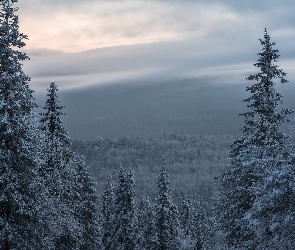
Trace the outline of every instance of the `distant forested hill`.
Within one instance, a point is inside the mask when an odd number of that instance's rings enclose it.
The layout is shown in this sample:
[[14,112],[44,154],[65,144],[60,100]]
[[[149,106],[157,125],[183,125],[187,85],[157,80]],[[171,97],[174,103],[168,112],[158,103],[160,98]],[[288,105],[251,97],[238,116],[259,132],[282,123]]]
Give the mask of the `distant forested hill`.
[[132,167],[135,173],[136,187],[137,197],[146,194],[152,195],[156,188],[155,182],[161,165],[161,160],[165,158],[167,170],[171,183],[171,190],[174,196],[179,198],[187,195],[197,200],[208,199],[215,192],[216,188],[214,177],[218,176],[224,168],[230,145],[233,140],[233,136],[227,135],[210,135],[198,136],[184,135],[180,136],[176,135],[165,135],[159,138],[131,138],[125,137],[112,139],[100,138],[90,141],[77,140],[73,142],[73,150],[82,155],[84,159],[90,168],[90,173],[96,178],[98,194],[102,195],[108,174],[112,173],[116,181],[120,163],[126,168]]

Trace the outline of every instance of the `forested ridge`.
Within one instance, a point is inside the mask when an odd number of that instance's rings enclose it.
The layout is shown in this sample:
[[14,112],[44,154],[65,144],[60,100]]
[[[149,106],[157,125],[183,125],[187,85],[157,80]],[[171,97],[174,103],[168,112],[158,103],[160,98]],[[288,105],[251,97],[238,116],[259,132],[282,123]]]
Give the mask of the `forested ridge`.
[[277,83],[287,84],[286,73],[276,65],[279,54],[266,29],[261,43],[262,51],[258,53],[258,61],[253,65],[259,70],[247,78],[252,84],[245,89],[250,96],[244,100],[246,111],[240,115],[244,122],[239,135],[235,136],[221,135],[164,135],[159,138],[133,138],[124,137],[111,139],[97,137],[94,141],[72,140],[62,121],[64,106],[60,103],[57,85],[52,81],[47,91],[46,101],[39,110],[29,85],[30,78],[22,71],[22,62],[30,58],[19,49],[24,47],[27,36],[19,32],[18,17],[15,13],[18,9],[13,6],[16,0],[1,0],[0,25],[0,234],[0,250],[21,249],[107,249],[121,250],[154,249],[158,250],[197,249],[295,249],[294,239],[295,157],[294,142],[289,134],[282,130],[283,125],[291,124],[292,110],[282,107],[283,98],[275,88]]
[[97,186],[98,193],[101,194],[104,186],[102,184],[110,173],[116,177],[121,164],[126,167],[132,167],[136,175],[138,194],[140,196],[152,191],[151,187],[155,188],[155,181],[153,180],[157,175],[160,168],[162,159],[165,159],[167,171],[169,172],[171,183],[171,191],[176,194],[181,195],[186,194],[192,196],[204,195],[197,190],[201,189],[210,189],[214,188],[214,177],[220,175],[225,166],[230,146],[234,136],[230,135],[204,135],[200,136],[184,135],[163,135],[162,137],[156,138],[136,138],[124,137],[112,139],[104,138],[98,138],[92,141],[78,140],[73,141],[72,146],[72,150],[81,155],[89,167],[89,172],[98,181]]

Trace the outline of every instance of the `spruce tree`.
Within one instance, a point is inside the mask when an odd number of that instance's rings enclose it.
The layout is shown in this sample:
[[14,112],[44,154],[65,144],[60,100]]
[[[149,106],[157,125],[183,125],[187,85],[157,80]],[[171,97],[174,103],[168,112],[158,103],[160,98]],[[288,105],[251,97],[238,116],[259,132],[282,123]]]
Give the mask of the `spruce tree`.
[[157,245],[155,249],[160,250],[175,250],[180,249],[181,243],[180,244],[179,226],[180,228],[179,221],[179,215],[178,211],[176,207],[173,203],[171,198],[169,194],[169,183],[168,176],[166,170],[164,166],[165,164],[163,160],[162,166],[163,165],[159,172],[159,176],[157,180],[157,187],[158,191],[157,194],[155,207],[156,225]]
[[52,82],[48,91],[46,103],[44,108],[45,112],[41,113],[40,127],[44,134],[43,153],[43,163],[40,169],[40,173],[46,181],[46,186],[50,194],[56,205],[55,216],[60,227],[60,231],[57,233],[55,247],[57,249],[75,249],[79,248],[82,241],[82,227],[80,223],[78,211],[81,203],[81,198],[77,181],[77,173],[75,165],[73,152],[70,149],[71,141],[68,133],[62,122],[61,117],[64,114],[57,95],[58,90],[54,82]]
[[110,174],[107,181],[107,183],[105,186],[105,190],[103,194],[102,205],[102,241],[103,249],[110,249],[112,242],[112,238],[115,232],[114,227],[115,209],[114,211],[115,195],[115,189],[112,177]]
[[75,154],[70,148],[71,144],[71,140],[66,128],[63,124],[61,118],[64,114],[63,109],[65,107],[60,105],[57,93],[58,91],[56,84],[52,82],[48,91],[46,103],[44,108],[45,112],[41,113],[42,118],[40,127],[44,134],[43,160],[43,164],[40,170],[41,174],[46,181],[46,185],[52,198],[55,202],[56,208],[54,211],[60,230],[56,236],[55,249],[95,249],[100,248],[100,244],[98,216],[97,212],[95,183],[88,173],[88,169],[83,159]]
[[182,202],[179,207],[179,218],[183,241],[185,241],[185,245],[189,247],[189,249],[201,250],[204,246],[204,240],[205,230],[207,234],[208,232],[208,228],[205,229],[206,225],[208,225],[208,222],[204,220],[205,215],[198,210],[201,208],[197,208],[195,203],[194,203],[189,199]]
[[[71,140],[66,128],[62,123],[61,116],[66,114],[61,110],[65,107],[61,105],[57,94],[58,90],[57,86],[56,86],[55,82],[52,82],[48,90],[46,103],[44,108],[42,108],[46,111],[41,113],[41,130],[44,131],[47,136],[47,141],[45,142],[52,144],[51,151],[61,151],[61,146],[63,151],[68,151],[68,148],[71,144]],[[56,157],[60,157],[57,154]],[[52,160],[54,159],[49,159]]]
[[249,228],[251,228],[255,233],[255,241],[256,249],[267,249],[271,250],[282,249],[293,249],[295,243],[294,239],[295,235],[295,210],[294,206],[295,194],[295,185],[294,156],[290,156],[290,152],[294,152],[294,148],[286,147],[287,151],[285,155],[284,154],[276,157],[276,159],[269,159],[261,162],[261,167],[265,168],[264,176],[262,180],[253,185],[253,191],[255,195],[255,199],[251,208],[245,216]]
[[138,249],[138,236],[136,212],[136,205],[134,187],[135,186],[133,171],[130,169],[126,176],[123,166],[121,166],[119,175],[118,186],[116,193],[115,208],[114,228],[114,232],[112,244],[109,249],[124,250],[134,250]]
[[156,225],[154,207],[149,198],[148,196],[142,198],[138,207],[138,211],[137,215],[138,219],[139,239],[140,249],[152,250],[153,248],[154,250],[157,245],[156,234]]
[[95,183],[93,179],[88,172],[88,168],[82,158],[74,154],[73,161],[73,166],[75,166],[76,174],[76,184],[77,192],[79,195],[78,205],[76,211],[80,225],[81,225],[82,235],[83,240],[80,244],[80,249],[86,250],[91,249],[101,249],[100,227],[98,217],[97,198],[96,194]]
[[[276,44],[270,41],[270,37],[265,29],[264,38],[259,40],[262,46],[262,52],[258,53],[259,59],[254,65],[260,69],[260,72],[249,76],[246,80],[252,80],[257,81],[251,87],[247,87],[247,91],[252,95],[244,101],[247,105],[248,111],[241,114],[244,119],[244,124],[242,128],[242,135],[232,144],[228,162],[228,167],[222,176],[221,184],[223,191],[223,198],[221,202],[223,211],[221,225],[225,232],[229,245],[240,248],[255,249],[259,244],[260,238],[257,231],[254,227],[248,224],[252,222],[249,219],[253,213],[253,207],[259,198],[261,189],[265,180],[267,173],[270,169],[277,169],[279,161],[286,157],[286,152],[285,148],[287,136],[281,130],[280,126],[289,119],[286,117],[293,112],[288,109],[282,109],[278,107],[282,102],[282,96],[275,91],[276,79],[282,83],[286,83],[285,74],[283,70],[278,68],[276,62],[279,57],[278,50],[272,47]],[[267,234],[271,229],[266,227],[264,230]]]
[[22,61],[29,59],[27,55],[19,50],[24,47],[27,36],[19,32],[19,22],[18,17],[14,12],[18,10],[13,5],[15,1],[9,0],[1,0],[0,3],[0,74],[0,249],[39,249],[44,248],[47,241],[43,237],[46,233],[46,228],[49,226],[42,223],[46,221],[45,215],[47,209],[41,204],[46,203],[46,191],[37,173],[38,166],[38,162],[32,152],[34,151],[34,140],[30,137],[33,128],[31,119],[33,111],[36,106],[32,97],[33,92],[29,87],[28,83],[30,79],[22,70]]

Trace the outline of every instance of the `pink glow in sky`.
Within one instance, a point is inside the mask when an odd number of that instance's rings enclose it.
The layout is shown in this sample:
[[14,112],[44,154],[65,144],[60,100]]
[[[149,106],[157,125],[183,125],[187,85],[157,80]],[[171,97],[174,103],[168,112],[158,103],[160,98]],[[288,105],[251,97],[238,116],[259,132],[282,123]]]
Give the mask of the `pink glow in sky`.
[[[221,34],[235,35],[241,32],[251,32],[275,25],[285,13],[285,7],[281,5],[276,8],[264,10],[257,8],[256,1],[246,1],[253,2],[253,7],[236,4],[237,1],[209,1],[169,0],[116,0],[100,1],[86,0],[82,1],[70,0],[32,0],[28,1],[20,0],[17,4],[20,8],[19,13],[21,30],[31,38],[27,43],[27,49],[44,48],[69,52],[77,52],[96,48],[145,43],[183,39],[196,36],[205,39],[209,36],[217,36]],[[273,13],[277,19],[269,18]],[[271,1],[259,1],[270,3]]]
[[[266,26],[271,37],[277,44],[283,59],[286,63],[280,60],[284,68],[288,68],[288,75],[294,77],[295,48],[294,44],[295,36],[295,1],[255,0],[242,1],[232,0],[72,0],[20,0],[14,5],[20,8],[18,12],[20,23],[20,31],[27,35],[29,39],[25,48],[32,60],[24,63],[26,72],[32,77],[32,84],[35,89],[39,88],[45,90],[48,82],[55,80],[60,83],[60,88],[69,88],[89,86],[105,83],[152,78],[163,79],[207,76],[237,74],[243,81],[245,77],[240,75],[247,64],[247,70],[253,70],[252,64],[257,60],[256,54],[260,49],[258,38],[262,38]],[[120,45],[131,45],[124,47]]]

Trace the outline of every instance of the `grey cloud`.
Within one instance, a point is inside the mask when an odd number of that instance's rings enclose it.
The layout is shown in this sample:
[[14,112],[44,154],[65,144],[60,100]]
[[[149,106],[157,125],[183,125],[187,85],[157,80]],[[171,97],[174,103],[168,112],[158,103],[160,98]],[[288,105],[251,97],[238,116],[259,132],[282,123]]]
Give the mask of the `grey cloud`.
[[[293,0],[286,0],[282,1],[272,0],[258,0],[260,1],[252,0],[245,1],[227,0],[210,0],[210,4],[217,3],[222,5],[226,5],[236,9],[237,10],[253,10],[262,11],[272,9],[279,6],[284,6],[282,7],[290,6],[294,6],[295,4]],[[155,0],[149,0],[152,2],[163,2],[171,4],[187,4],[208,3],[208,0]]]
[[[250,83],[244,81],[242,84],[229,85],[225,83],[227,79],[202,78],[196,79],[192,79],[161,81],[145,81],[141,80],[139,84],[134,84],[127,82],[123,85],[94,86],[83,89],[67,91],[60,91],[59,95],[62,102],[66,107],[64,111],[68,114],[64,119],[64,123],[69,129],[71,137],[75,139],[81,137],[85,139],[92,139],[97,136],[110,137],[130,136],[134,137],[143,136],[151,136],[156,137],[171,133],[180,134],[211,134],[216,133],[221,134],[225,133],[234,134],[238,132],[242,124],[242,119],[237,115],[244,111],[244,104],[242,100],[248,97],[244,88]],[[294,93],[294,86],[290,84],[282,86],[280,93],[284,95],[284,107],[295,108],[294,99],[292,93]]]
[[[257,54],[261,48],[258,38],[263,38],[263,30],[256,34],[245,34],[242,32],[238,33],[234,36],[219,35],[218,37],[206,37],[206,39],[201,39],[197,37],[182,40],[138,45],[122,46],[98,49],[75,53],[65,53],[47,50],[27,51],[28,56],[32,58],[24,64],[25,70],[32,78],[32,86],[39,91],[45,90],[48,83],[54,79],[59,82],[62,89],[80,88],[104,84],[117,83],[129,81],[136,82],[140,82],[144,80],[167,79],[178,79],[190,77],[232,76],[235,81],[239,81],[244,80],[247,74],[257,70],[251,65],[257,61]],[[295,58],[295,49],[291,42],[295,37],[288,37],[281,35],[279,39],[270,32],[272,40],[278,43],[277,47],[281,52],[282,57],[279,61],[280,65],[285,68],[291,70],[290,74],[292,80],[293,74],[292,64]]]
[[[66,53],[41,49],[26,51],[32,60],[24,62],[24,70],[32,79],[31,86],[36,92],[38,103],[42,105],[49,83],[54,80],[60,89],[60,99],[65,106],[67,115],[64,119],[65,124],[69,129],[72,138],[92,138],[99,135],[108,137],[123,136],[161,136],[163,132],[182,134],[226,133],[236,133],[241,126],[241,121],[237,116],[244,108],[242,101],[246,96],[245,87],[250,83],[245,80],[246,76],[259,70],[253,66],[261,49],[258,39],[263,37],[263,31],[266,26],[272,39],[276,43],[281,55],[279,65],[285,69],[290,84],[278,87],[285,98],[286,107],[295,108],[293,95],[295,78],[294,66],[295,60],[295,49],[294,44],[295,36],[292,9],[285,9],[272,1],[215,1],[225,6],[236,14],[232,24],[224,24],[211,28],[209,32],[198,36],[194,34],[191,38],[173,41],[95,49],[76,53]],[[198,29],[198,22],[193,17],[199,13],[190,13],[190,17],[183,17],[181,11],[177,12],[175,8],[167,16],[152,23],[142,22],[140,28],[128,26],[118,29],[122,34],[132,36],[146,32],[151,32],[159,25],[159,30],[165,29],[166,25],[179,25],[177,29],[184,27],[192,32]],[[68,1],[59,1],[55,7],[60,6]],[[272,7],[262,5],[268,2]],[[187,0],[185,4],[195,4]],[[174,1],[178,6],[180,1]],[[112,35],[111,29],[108,34]],[[206,20],[202,20],[206,25]]]
[[[62,48],[68,51],[77,51],[91,48],[107,46],[111,43],[117,44],[140,43],[190,37],[200,35],[200,39],[206,39],[211,36],[216,37],[224,35],[235,36],[243,32],[247,35],[257,34],[266,27],[272,32],[277,32],[288,28],[293,34],[295,29],[295,17],[293,13],[294,1],[278,1],[268,0],[254,1],[236,1],[232,0],[194,1],[187,0],[179,1],[169,1],[161,0],[145,1],[141,0],[137,1],[124,0],[120,1],[96,1],[37,0],[31,0],[30,5],[23,1],[19,3],[21,8],[20,17],[24,19],[26,28],[33,38],[28,44],[37,47],[42,43],[56,49]],[[34,26],[29,22],[35,22]],[[87,7],[88,3],[91,7]]]
[[248,11],[253,12],[263,12],[271,10],[276,10],[284,8],[291,12],[295,6],[295,2],[292,0],[276,1],[278,0],[250,0],[246,1],[226,0],[211,0],[210,2],[207,0],[138,0],[134,1],[128,0],[74,0],[30,0],[30,5],[25,1],[23,0],[16,4],[22,8],[29,8],[33,6],[51,6],[52,8],[65,7],[69,9],[74,6],[78,6],[80,5],[98,3],[98,4],[109,3],[125,4],[131,2],[135,3],[142,4],[149,2],[158,4],[177,5],[177,6],[186,5],[211,4],[209,5],[217,4],[227,6],[237,11],[242,12]]
[[37,49],[25,50],[26,53],[32,57],[47,57],[45,58],[52,57],[61,56],[69,54],[69,53],[59,50],[52,50],[43,48],[41,49]]

